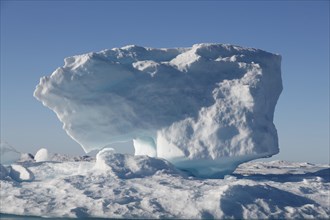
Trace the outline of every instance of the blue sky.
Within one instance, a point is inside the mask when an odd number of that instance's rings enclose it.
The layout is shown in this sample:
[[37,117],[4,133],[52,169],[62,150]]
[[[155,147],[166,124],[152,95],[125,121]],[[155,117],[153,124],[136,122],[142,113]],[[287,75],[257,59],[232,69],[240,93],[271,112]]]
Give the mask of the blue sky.
[[6,141],[21,151],[35,153],[40,147],[45,147],[54,152],[74,154],[83,154],[81,147],[66,135],[55,114],[33,98],[33,92],[41,76],[50,75],[57,67],[62,66],[65,57],[108,48],[119,47],[131,44],[153,47],[188,47],[195,43],[210,42],[227,43],[257,48],[282,55],[282,73],[284,88],[275,112],[275,124],[278,130],[280,143],[280,154],[272,158],[294,161],[305,161],[317,163],[329,163],[329,1],[319,1],[312,1],[1,1],[1,139]]

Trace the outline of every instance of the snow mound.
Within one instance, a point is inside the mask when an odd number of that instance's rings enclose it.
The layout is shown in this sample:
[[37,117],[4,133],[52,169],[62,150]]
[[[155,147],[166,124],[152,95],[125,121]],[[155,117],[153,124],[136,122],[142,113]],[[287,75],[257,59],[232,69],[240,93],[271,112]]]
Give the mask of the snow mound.
[[21,153],[19,152],[13,147],[7,143],[1,141],[0,144],[0,163],[5,165],[13,163],[17,161],[21,158]]
[[113,149],[109,148],[105,148],[99,152],[96,156],[96,161],[95,168],[101,170],[105,171],[109,171],[112,175],[123,179],[136,178],[142,178],[148,176],[152,176],[158,172],[167,173],[173,173],[171,174],[179,173],[172,164],[171,165],[168,161],[157,158],[153,158],[145,155],[137,156],[130,155],[126,154],[117,154]]
[[17,164],[13,164],[12,166],[11,164],[11,168],[9,176],[14,180],[20,182],[26,181],[30,181],[34,180],[34,175],[29,169],[24,167],[24,166]]
[[34,157],[35,161],[37,162],[41,162],[48,161],[49,159],[49,154],[47,149],[43,148],[42,148],[38,150]]
[[64,66],[57,69],[49,76],[42,77],[34,93],[35,97],[56,113],[67,133],[82,146],[86,152],[106,147],[113,143],[134,140],[134,144],[136,155],[144,154],[165,158],[181,168],[188,170],[198,176],[220,176],[233,171],[238,164],[254,159],[273,155],[279,152],[277,132],[273,122],[274,109],[282,89],[281,71],[280,69],[281,57],[261,50],[223,44],[196,44],[189,48],[163,49],[146,48],[138,46],[129,46],[66,58]]

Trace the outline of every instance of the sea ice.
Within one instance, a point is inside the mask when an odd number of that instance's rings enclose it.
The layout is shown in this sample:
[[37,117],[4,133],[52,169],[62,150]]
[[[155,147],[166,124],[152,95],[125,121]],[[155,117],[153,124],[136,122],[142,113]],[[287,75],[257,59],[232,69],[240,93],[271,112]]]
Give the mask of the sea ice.
[[[37,163],[29,161],[20,165],[12,165],[19,174],[19,178],[6,177],[0,180],[0,218],[4,214],[20,215],[23,220],[29,215],[47,217],[56,219],[63,218],[76,218],[87,219],[91,218],[150,219],[329,219],[330,213],[329,193],[330,185],[330,166],[301,163],[293,163],[281,161],[271,162],[251,162],[242,165],[232,174],[223,179],[206,179],[196,178],[179,171],[167,161],[157,158],[118,154],[109,149],[103,149],[97,156],[96,160],[86,161],[82,158],[77,162],[68,161],[66,156],[60,157],[66,161]],[[34,174],[34,179],[27,181],[32,173]]]
[[130,46],[70,57],[65,59],[65,64],[54,71],[51,75],[42,78],[34,93],[35,97],[56,113],[67,133],[83,147],[87,153],[95,149],[101,149],[114,143],[134,140],[135,155],[143,154],[167,159],[178,167],[189,171],[197,176],[216,177],[232,172],[241,163],[254,159],[273,155],[279,152],[277,132],[273,122],[274,109],[282,89],[281,72],[280,67],[281,57],[261,50],[223,44],[196,44],[189,48],[158,49]]

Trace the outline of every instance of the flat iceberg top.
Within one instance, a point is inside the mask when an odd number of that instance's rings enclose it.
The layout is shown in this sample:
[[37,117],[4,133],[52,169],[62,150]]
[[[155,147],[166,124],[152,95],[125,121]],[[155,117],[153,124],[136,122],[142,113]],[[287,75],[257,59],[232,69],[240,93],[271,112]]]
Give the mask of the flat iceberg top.
[[191,48],[157,49],[135,46],[130,46],[70,57],[65,59],[65,65],[55,70],[51,75],[42,78],[34,93],[35,97],[56,113],[67,133],[83,147],[86,152],[102,148],[113,143],[134,140],[135,154],[162,157],[185,169],[190,169],[200,176],[231,171],[240,163],[253,159],[272,155],[278,153],[278,143],[277,134],[273,121],[274,108],[282,89],[280,65],[281,57],[261,50],[223,44],[195,44]]

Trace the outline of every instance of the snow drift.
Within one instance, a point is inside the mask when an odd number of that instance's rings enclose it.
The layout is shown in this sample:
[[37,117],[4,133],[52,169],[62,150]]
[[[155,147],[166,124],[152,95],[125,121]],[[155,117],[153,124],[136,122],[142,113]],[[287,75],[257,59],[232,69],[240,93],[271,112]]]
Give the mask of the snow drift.
[[172,162],[178,167],[188,170],[199,176],[218,176],[233,171],[238,164],[252,159],[274,155],[279,152],[277,133],[273,121],[274,109],[282,89],[281,72],[280,67],[281,57],[261,50],[221,44],[197,44],[189,48],[165,49],[157,49],[134,46],[129,46],[66,58],[64,66],[57,69],[51,75],[42,78],[34,93],[35,97],[56,113],[67,133],[83,147],[86,152],[102,148],[112,143],[134,140],[136,155],[144,154],[164,158]]
[[0,215],[2,220],[3,214],[22,215],[21,219],[28,219],[28,215],[48,217],[53,219],[66,218],[146,219],[329,219],[330,211],[329,188],[330,166],[304,163],[292,163],[283,161],[263,162],[253,162],[242,164],[233,174],[222,179],[202,179],[188,176],[178,170],[169,163],[162,159],[145,156],[139,156],[116,154],[108,150],[104,150],[99,153],[96,160],[86,161],[82,158],[78,161],[73,161],[63,156],[65,161],[39,163],[28,160],[14,166],[17,175],[8,175],[7,168],[0,165],[0,196],[1,200]]

